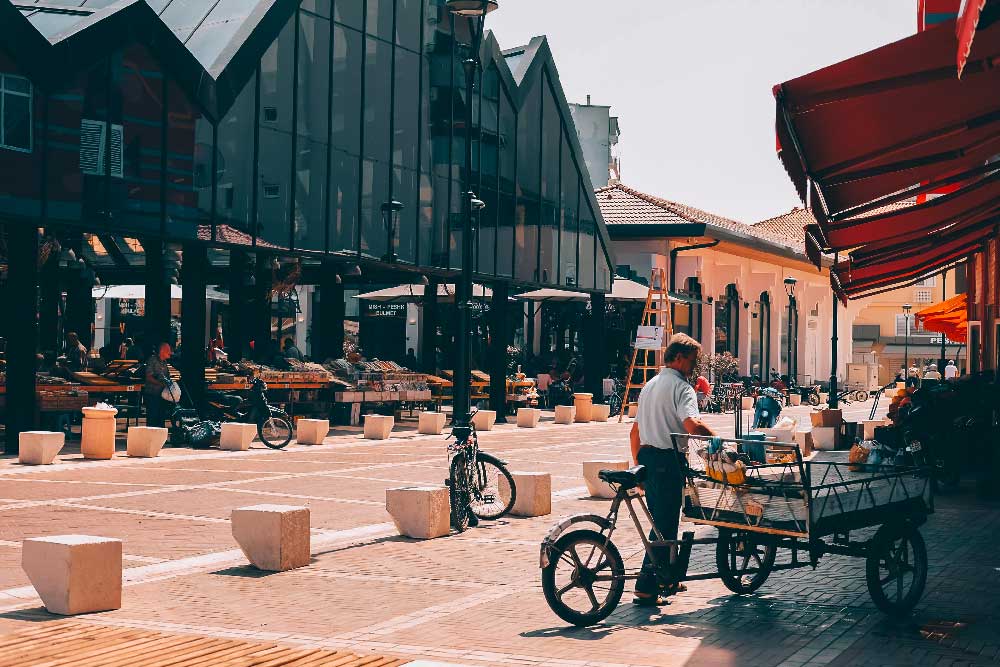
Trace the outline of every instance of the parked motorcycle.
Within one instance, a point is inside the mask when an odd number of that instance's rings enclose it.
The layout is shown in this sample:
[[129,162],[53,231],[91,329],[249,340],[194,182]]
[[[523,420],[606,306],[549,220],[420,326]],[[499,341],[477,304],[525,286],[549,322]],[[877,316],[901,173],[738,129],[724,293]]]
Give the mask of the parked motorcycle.
[[753,428],[773,428],[777,422],[781,412],[782,408],[781,404],[782,394],[776,389],[769,387],[761,390],[756,402],[753,424]]
[[247,396],[212,391],[207,393],[205,399],[205,416],[210,420],[220,422],[256,423],[260,439],[268,448],[281,449],[288,445],[293,435],[293,431],[290,417],[281,409],[269,403],[266,395],[267,385],[258,378],[253,378]]

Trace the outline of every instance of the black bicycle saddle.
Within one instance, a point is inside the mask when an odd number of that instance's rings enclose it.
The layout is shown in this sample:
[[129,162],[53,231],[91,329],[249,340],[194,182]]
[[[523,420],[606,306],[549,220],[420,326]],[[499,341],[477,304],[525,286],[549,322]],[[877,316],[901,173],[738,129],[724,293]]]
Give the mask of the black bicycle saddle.
[[598,474],[599,478],[604,481],[611,484],[616,484],[626,490],[633,488],[640,484],[645,480],[646,470],[643,465],[638,465],[625,470],[600,470]]

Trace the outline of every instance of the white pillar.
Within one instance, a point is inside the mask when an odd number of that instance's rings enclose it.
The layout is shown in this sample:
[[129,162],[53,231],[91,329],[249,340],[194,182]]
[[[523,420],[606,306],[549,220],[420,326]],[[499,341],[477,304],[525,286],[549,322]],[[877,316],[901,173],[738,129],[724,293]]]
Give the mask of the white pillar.
[[422,308],[419,308],[417,304],[413,303],[408,303],[406,311],[405,340],[405,348],[409,349],[412,348],[416,354],[420,347],[420,319],[422,312]]

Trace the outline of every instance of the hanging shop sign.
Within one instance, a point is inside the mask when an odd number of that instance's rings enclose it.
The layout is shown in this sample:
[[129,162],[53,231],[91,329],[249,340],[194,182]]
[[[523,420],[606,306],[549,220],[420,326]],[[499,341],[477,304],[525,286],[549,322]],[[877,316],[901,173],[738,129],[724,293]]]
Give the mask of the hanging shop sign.
[[140,317],[144,316],[144,299],[119,299],[118,303],[120,315],[125,316],[136,316]]
[[658,350],[664,348],[664,327],[660,326],[638,326],[635,344],[635,349]]
[[374,318],[406,318],[406,303],[388,303],[365,301],[362,307],[362,316]]

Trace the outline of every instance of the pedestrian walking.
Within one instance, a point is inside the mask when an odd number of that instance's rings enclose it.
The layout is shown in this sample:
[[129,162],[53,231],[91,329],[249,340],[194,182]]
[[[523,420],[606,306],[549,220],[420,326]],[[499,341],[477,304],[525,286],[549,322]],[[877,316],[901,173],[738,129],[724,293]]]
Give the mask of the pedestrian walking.
[[146,425],[153,427],[163,427],[170,409],[173,406],[162,398],[162,393],[169,380],[169,369],[166,362],[171,356],[172,350],[170,345],[165,342],[160,344],[146,362],[145,379],[142,392],[147,411]]
[[[714,432],[701,420],[695,391],[688,380],[696,366],[701,346],[696,340],[684,334],[676,334],[670,340],[664,356],[665,368],[645,384],[639,395],[637,419],[639,445],[636,456],[637,462],[647,468],[647,477],[644,485],[647,503],[655,524],[666,540],[676,540],[684,482],[684,462],[679,459],[688,446],[684,442],[681,453],[674,450],[671,434],[678,433],[707,436],[715,436]],[[659,589],[652,561],[647,553],[635,589],[634,604],[645,606],[658,606],[668,603]],[[661,547],[656,550],[656,559],[662,563],[669,562],[676,550]],[[687,589],[681,583],[674,590],[664,591],[667,595]]]
[[949,360],[945,368],[944,372],[944,376],[945,380],[953,380],[958,378],[960,374],[958,367],[956,365],[954,360]]

